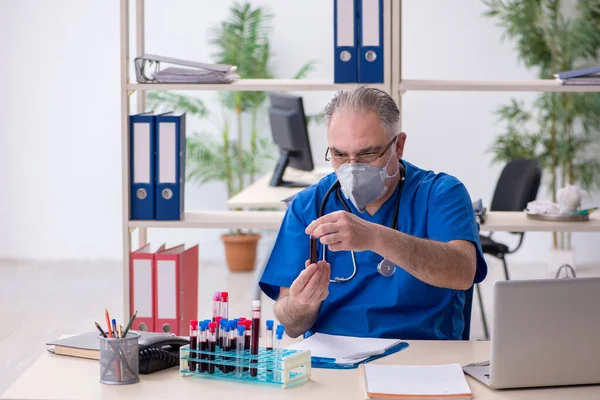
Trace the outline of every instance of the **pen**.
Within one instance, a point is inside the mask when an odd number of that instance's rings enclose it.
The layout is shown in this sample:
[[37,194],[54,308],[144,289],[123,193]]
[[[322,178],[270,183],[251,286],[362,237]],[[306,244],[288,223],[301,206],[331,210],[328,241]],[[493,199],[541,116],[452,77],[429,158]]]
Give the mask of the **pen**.
[[113,336],[116,337],[117,337],[118,334],[116,324],[116,319],[112,319],[112,326]]
[[108,336],[109,338],[113,338],[113,335],[110,322],[110,317],[108,312],[106,308],[105,309],[105,316],[108,329]]
[[124,332],[124,336],[126,336],[134,321],[137,315],[137,309],[131,317],[126,327]]
[[95,324],[97,328],[100,332],[103,337],[106,338],[107,336],[103,329],[101,327],[96,321]]

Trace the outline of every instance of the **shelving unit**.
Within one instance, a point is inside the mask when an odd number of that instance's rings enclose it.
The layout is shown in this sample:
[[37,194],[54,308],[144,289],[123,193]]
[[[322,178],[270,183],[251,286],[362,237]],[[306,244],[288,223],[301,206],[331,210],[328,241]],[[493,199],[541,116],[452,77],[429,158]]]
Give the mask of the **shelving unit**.
[[[138,230],[140,244],[147,243],[147,228],[238,228],[277,229],[284,213],[276,211],[208,211],[186,212],[183,221],[129,221],[129,134],[130,96],[135,92],[137,97],[138,113],[145,110],[145,92],[151,90],[254,91],[332,91],[349,88],[355,84],[337,84],[329,81],[281,79],[243,79],[231,84],[142,84],[130,81],[129,70],[133,60],[130,57],[129,0],[120,0],[121,90],[122,170],[122,194],[123,273],[124,318],[129,318],[129,256],[131,249],[131,235]],[[412,91],[471,91],[522,92],[600,92],[600,86],[565,86],[554,80],[499,81],[421,80],[402,79],[401,57],[402,41],[401,33],[402,7],[402,0],[384,0],[384,83],[371,85],[387,92],[395,99],[402,112],[402,96]],[[145,45],[144,0],[136,0],[136,22],[135,31],[136,55],[143,55]],[[327,2],[322,6],[332,6],[332,2]]]
[[[147,244],[147,228],[184,228],[201,229],[220,228],[278,229],[284,213],[280,211],[208,211],[186,212],[182,221],[129,221],[130,202],[129,189],[129,127],[128,120],[131,113],[130,96],[136,93],[137,99],[137,112],[145,111],[145,92],[153,90],[235,91],[333,91],[352,88],[355,84],[337,84],[330,81],[318,80],[270,79],[241,79],[231,84],[145,84],[130,81],[130,70],[133,60],[130,56],[130,33],[129,12],[130,0],[120,0],[121,115],[122,147],[122,202],[123,268],[123,291],[124,317],[129,319],[129,255],[131,251],[131,235],[137,231],[139,236],[139,245]],[[144,55],[145,41],[145,23],[144,0],[135,0],[136,23],[135,28],[135,56]],[[391,4],[396,0],[384,0],[384,60],[391,60],[393,56],[391,38],[393,13]],[[385,91],[393,96],[399,94],[393,82],[391,61],[384,64],[384,83],[369,85]]]
[[[155,90],[191,90],[214,91],[318,91],[333,91],[352,88],[355,84],[338,84],[327,81],[311,80],[285,79],[241,79],[230,84],[148,84],[132,83],[127,85],[128,90],[138,90],[142,91]],[[386,91],[386,84],[372,84],[372,86]]]
[[532,80],[510,81],[491,81],[476,80],[472,81],[458,80],[402,80],[398,86],[401,92],[414,91],[484,91],[507,92],[600,92],[600,86],[566,85],[562,85],[558,80]]

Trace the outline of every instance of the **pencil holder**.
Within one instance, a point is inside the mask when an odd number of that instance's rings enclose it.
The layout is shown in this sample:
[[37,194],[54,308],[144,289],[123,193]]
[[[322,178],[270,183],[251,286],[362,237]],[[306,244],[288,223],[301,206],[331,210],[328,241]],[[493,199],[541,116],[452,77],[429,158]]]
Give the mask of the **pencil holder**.
[[122,385],[131,384],[139,382],[139,346],[138,342],[140,335],[134,332],[128,332],[125,338],[109,338],[99,337],[100,343],[100,382],[104,384]]
[[225,351],[219,348],[214,352],[192,349],[187,345],[180,348],[180,373],[184,376],[197,376],[216,379],[234,380],[278,385],[284,388],[303,383],[311,379],[311,351],[300,351],[288,349],[268,349],[260,346],[258,355],[254,355],[248,350],[238,353],[234,351]]

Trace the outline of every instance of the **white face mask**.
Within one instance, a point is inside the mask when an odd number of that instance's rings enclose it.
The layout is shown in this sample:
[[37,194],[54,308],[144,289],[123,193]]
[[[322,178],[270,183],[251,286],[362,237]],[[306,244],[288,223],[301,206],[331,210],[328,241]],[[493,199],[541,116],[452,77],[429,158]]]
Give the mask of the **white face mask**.
[[339,182],[345,197],[350,200],[361,213],[365,211],[367,205],[380,199],[385,193],[388,188],[386,184],[387,180],[394,177],[399,173],[399,169],[392,175],[388,175],[387,168],[394,154],[392,153],[384,168],[378,168],[368,164],[364,164],[360,163],[354,164],[349,163],[341,165],[337,170],[337,174]]

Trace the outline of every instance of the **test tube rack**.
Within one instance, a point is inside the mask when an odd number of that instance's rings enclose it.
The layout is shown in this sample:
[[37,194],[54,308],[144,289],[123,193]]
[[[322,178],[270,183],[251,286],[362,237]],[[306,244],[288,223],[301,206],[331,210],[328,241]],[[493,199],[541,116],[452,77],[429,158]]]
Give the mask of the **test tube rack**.
[[[278,385],[284,388],[303,383],[311,379],[311,352],[286,349],[268,349],[260,346],[258,355],[251,354],[249,350],[244,350],[240,355],[235,351],[224,351],[219,348],[213,352],[191,349],[189,345],[180,347],[180,373],[184,376],[198,376],[207,378],[242,381]],[[205,372],[200,372],[199,363],[215,365],[213,373]],[[250,376],[250,368],[257,370],[256,376]],[[190,371],[190,363],[195,363],[194,371]]]

